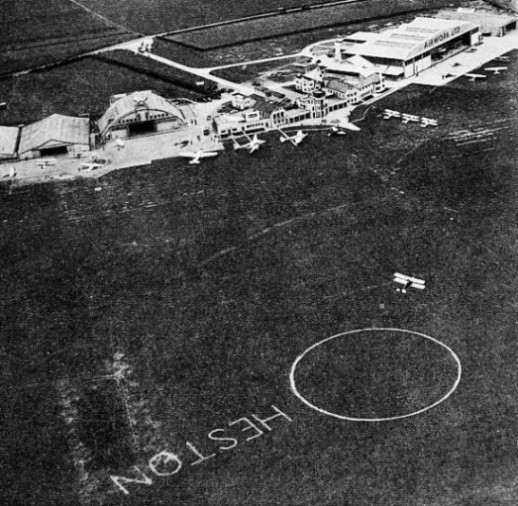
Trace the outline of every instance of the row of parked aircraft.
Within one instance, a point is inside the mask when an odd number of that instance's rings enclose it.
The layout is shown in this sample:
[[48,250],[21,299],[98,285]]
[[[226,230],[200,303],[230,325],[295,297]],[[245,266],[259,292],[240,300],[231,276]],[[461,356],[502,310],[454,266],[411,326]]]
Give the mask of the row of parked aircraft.
[[[247,149],[249,153],[253,153],[259,149],[266,141],[259,138],[256,133],[252,138],[246,132],[242,132],[246,139],[246,142],[241,143],[235,138],[233,138],[233,146],[234,150]],[[196,152],[184,152],[177,155],[181,157],[190,158],[189,164],[199,164],[202,158],[215,157],[220,153],[216,151],[205,151],[202,149]],[[307,137],[308,133],[303,132],[302,130],[298,130],[295,135],[290,136],[281,129],[278,130],[281,134],[280,143],[289,142],[296,146],[297,146]]]
[[383,110],[383,119],[387,120],[391,118],[396,118],[401,119],[404,124],[411,122],[420,123],[420,127],[434,126],[438,126],[437,120],[416,115],[412,115],[407,113],[401,113],[400,111],[396,111],[388,109]]
[[[259,149],[266,141],[259,138],[257,134],[254,134],[251,138],[247,133],[243,131],[242,132],[247,141],[241,144],[235,137],[232,139],[233,143],[233,147],[235,151],[242,149],[247,149],[249,153],[253,153]],[[202,149],[196,152],[184,152],[177,155],[181,157],[190,158],[189,164],[199,164],[202,158],[215,157],[220,153],[216,151],[205,151]],[[279,128],[280,135],[279,139],[281,143],[289,142],[295,146],[298,146],[309,134],[299,129],[294,135],[289,135],[283,130]],[[331,126],[328,135],[345,135],[347,126]],[[360,130],[352,124],[349,129],[354,130]]]
[[[496,66],[494,67],[486,67],[483,69],[487,72],[493,72],[494,75],[498,75],[503,71],[507,70],[509,68],[506,66]],[[488,75],[476,73],[467,73],[463,76],[470,78],[468,79],[472,82],[478,79],[486,79]]]

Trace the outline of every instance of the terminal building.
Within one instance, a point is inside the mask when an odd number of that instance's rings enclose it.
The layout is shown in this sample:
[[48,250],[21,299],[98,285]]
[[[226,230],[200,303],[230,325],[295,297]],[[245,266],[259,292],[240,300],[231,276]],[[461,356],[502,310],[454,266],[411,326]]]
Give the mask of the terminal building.
[[442,19],[422,17],[418,17],[411,22],[380,33],[368,32],[358,32],[343,39],[335,49],[334,58],[324,56],[320,58],[320,63],[325,67],[339,67],[338,62],[358,55],[376,67],[376,71],[387,77],[395,79],[411,77],[442,60],[479,43],[482,36],[480,29],[480,25],[470,21],[455,19]]
[[98,123],[100,136],[105,140],[116,138],[127,138],[137,135],[149,134],[174,130],[188,126],[189,121],[179,106],[151,91],[147,90],[112,96],[109,107]]

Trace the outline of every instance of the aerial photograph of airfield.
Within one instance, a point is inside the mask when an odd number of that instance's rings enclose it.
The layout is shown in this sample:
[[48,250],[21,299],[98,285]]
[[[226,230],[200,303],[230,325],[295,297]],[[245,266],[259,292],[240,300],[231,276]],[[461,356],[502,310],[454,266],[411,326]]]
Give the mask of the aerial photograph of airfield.
[[512,0],[287,0],[0,0],[0,506],[517,506],[518,499],[518,1]]

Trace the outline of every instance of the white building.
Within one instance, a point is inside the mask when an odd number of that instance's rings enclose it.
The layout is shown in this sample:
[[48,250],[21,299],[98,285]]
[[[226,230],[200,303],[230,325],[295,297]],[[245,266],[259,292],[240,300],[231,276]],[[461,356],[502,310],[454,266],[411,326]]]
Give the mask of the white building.
[[28,159],[38,157],[55,156],[66,154],[70,156],[79,156],[90,149],[89,139],[90,127],[90,122],[89,118],[72,117],[55,114],[38,122],[26,126],[22,128],[19,149],[19,157],[22,159]]
[[16,127],[12,127],[0,126],[0,160],[4,159],[11,159],[16,157],[17,151],[17,146],[20,128]]
[[187,121],[181,109],[170,101],[148,90],[135,92],[130,94],[116,95],[111,98],[111,104],[98,123],[100,134],[103,139],[118,138],[125,138],[138,135],[174,130],[187,126]]
[[312,93],[303,97],[297,99],[296,103],[299,108],[304,109],[309,112],[311,118],[323,118],[326,114],[326,95],[324,91],[320,90],[317,90]]
[[245,112],[219,115],[214,120],[214,126],[217,134],[223,138],[233,135],[238,135],[243,132],[252,133],[266,130],[271,126],[271,122],[269,118],[261,118],[261,115],[259,111],[247,111]]
[[309,71],[304,74],[300,74],[296,76],[295,83],[295,88],[299,91],[303,93],[311,93],[316,90],[320,89],[322,84],[323,78],[323,72],[320,67],[316,67]]
[[253,133],[277,127],[283,125],[287,122],[285,109],[274,102],[267,101],[256,95],[254,107],[250,110],[232,114],[226,114],[218,116],[214,119],[214,126],[218,135],[223,138],[232,135],[238,134],[243,131],[247,133]]
[[485,11],[478,11],[474,9],[459,8],[458,10],[444,10],[439,12],[435,17],[439,19],[458,20],[467,21],[479,25],[481,33],[485,36],[493,36],[502,37],[510,31],[517,29],[517,18],[507,15],[495,14]]
[[360,56],[375,66],[377,72],[392,78],[405,78],[417,74],[441,60],[479,43],[482,37],[479,25],[468,21],[418,17],[411,22],[380,33],[358,32],[340,41],[339,54],[335,48],[335,58],[327,58],[330,66],[329,60],[334,61],[342,57],[349,58],[355,56]]
[[330,74],[326,77],[325,82],[324,90],[339,98],[347,100],[351,103],[361,102],[367,98],[381,92],[385,89],[384,80],[380,73],[374,73],[366,77],[354,77],[343,75],[336,75]]
[[237,109],[242,110],[248,109],[249,108],[253,106],[255,102],[255,100],[249,96],[246,96],[242,94],[238,93],[232,96],[232,106]]

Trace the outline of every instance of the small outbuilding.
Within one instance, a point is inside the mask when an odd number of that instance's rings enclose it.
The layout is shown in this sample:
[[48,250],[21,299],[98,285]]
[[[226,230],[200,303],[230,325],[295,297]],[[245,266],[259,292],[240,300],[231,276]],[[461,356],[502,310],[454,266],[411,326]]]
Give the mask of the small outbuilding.
[[61,155],[78,156],[83,152],[89,151],[90,147],[89,140],[90,126],[90,122],[89,118],[80,118],[54,114],[38,122],[26,126],[22,128],[19,149],[19,155],[20,159],[26,159],[50,156],[57,156]]
[[19,127],[12,127],[0,126],[0,160],[6,160],[16,158],[18,140],[19,136]]

